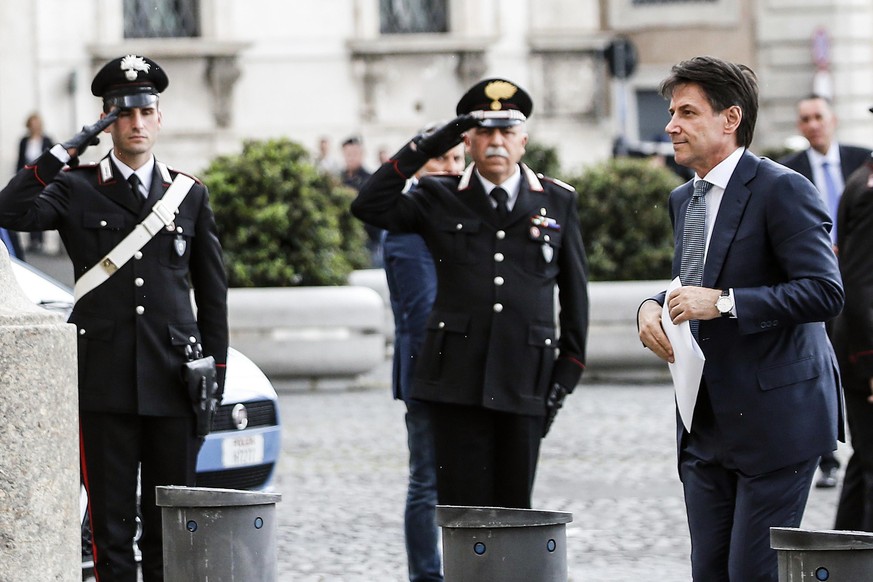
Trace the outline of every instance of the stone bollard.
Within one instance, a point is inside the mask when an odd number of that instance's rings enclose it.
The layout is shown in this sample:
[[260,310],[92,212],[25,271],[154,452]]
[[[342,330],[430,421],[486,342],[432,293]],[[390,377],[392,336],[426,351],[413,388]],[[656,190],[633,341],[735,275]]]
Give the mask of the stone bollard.
[[833,582],[870,580],[873,576],[873,533],[853,531],[837,531],[831,530],[813,531],[794,528],[771,527],[771,547],[777,551],[778,559],[778,581],[783,582],[804,582],[829,581]]
[[572,513],[524,509],[452,506],[437,505],[436,520],[442,529],[445,582],[567,582],[566,532],[565,524],[572,521]]
[[14,277],[6,247],[0,242],[0,579],[4,582],[32,581],[75,582],[81,580],[81,526],[79,508],[80,479],[79,474],[77,373],[75,327],[64,322],[62,317],[38,307],[26,298]]
[[158,486],[156,490],[156,504],[162,508],[163,553],[165,582],[190,582],[196,580],[207,580],[211,582],[277,582],[277,522],[275,505],[281,498],[280,494],[225,489],[169,486]]

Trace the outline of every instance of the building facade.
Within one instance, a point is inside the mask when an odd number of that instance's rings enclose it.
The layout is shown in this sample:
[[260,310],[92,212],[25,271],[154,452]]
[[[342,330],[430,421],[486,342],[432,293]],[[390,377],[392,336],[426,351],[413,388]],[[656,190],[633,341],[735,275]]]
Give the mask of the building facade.
[[[840,137],[845,141],[873,144],[873,127],[867,108],[873,104],[873,45],[869,33],[873,20],[873,1],[864,0],[323,0],[318,2],[275,0],[34,0],[0,5],[0,28],[6,41],[0,53],[0,179],[7,180],[14,169],[17,140],[23,135],[25,117],[34,110],[44,115],[46,131],[59,142],[99,116],[100,103],[89,91],[94,72],[107,60],[128,53],[146,54],[167,68],[171,84],[160,101],[165,121],[157,156],[197,173],[217,155],[239,151],[243,140],[287,137],[313,149],[321,136],[330,138],[339,156],[339,142],[351,135],[363,136],[369,167],[375,167],[378,148],[392,152],[428,121],[453,118],[456,100],[469,85],[485,76],[506,76],[527,88],[536,103],[528,128],[534,141],[557,147],[567,173],[610,156],[619,135],[632,143],[657,140],[667,119],[666,104],[657,94],[657,85],[676,61],[703,53],[749,64],[760,76],[762,105],[755,148],[776,148],[794,133],[794,100],[819,88],[830,89],[841,122]],[[603,51],[617,38],[627,39],[636,51],[633,73],[623,79],[615,78]],[[91,160],[104,155],[108,141],[85,154]]]

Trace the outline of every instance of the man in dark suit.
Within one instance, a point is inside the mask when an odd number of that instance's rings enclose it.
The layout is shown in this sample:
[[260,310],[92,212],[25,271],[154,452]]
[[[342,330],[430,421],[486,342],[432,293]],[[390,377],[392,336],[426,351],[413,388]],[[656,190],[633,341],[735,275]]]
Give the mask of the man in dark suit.
[[[665,129],[672,139],[677,162],[695,170],[695,178],[670,193],[669,210],[675,233],[674,277],[682,276],[683,286],[644,301],[638,314],[641,341],[662,359],[674,363],[674,350],[662,327],[688,323],[706,357],[689,432],[682,421],[677,423],[678,467],[684,490],[692,547],[692,572],[694,580],[777,581],[777,558],[769,543],[770,526],[799,526],[819,456],[834,449],[841,427],[840,392],[836,360],[823,323],[840,313],[844,296],[828,232],[830,219],[813,186],[796,172],[746,151],[752,140],[757,112],[757,82],[751,69],[709,57],[699,57],[677,64],[659,90],[670,102],[671,119]],[[671,322],[660,319],[665,301]]]
[[[832,242],[837,243],[837,210],[845,182],[854,171],[870,159],[871,149],[837,143],[835,136],[837,119],[828,100],[822,96],[812,95],[797,102],[797,128],[809,144],[809,148],[780,160],[781,163],[803,175],[815,184],[830,213],[831,220],[834,226],[831,231]],[[823,455],[819,466],[821,473],[815,485],[821,488],[831,488],[837,485],[837,475],[840,464],[834,452]]]
[[[169,83],[164,70],[154,61],[134,54],[108,62],[94,77],[91,93],[104,99],[101,119],[64,143],[56,145],[18,173],[0,193],[0,225],[24,231],[57,229],[69,253],[77,282],[76,302],[69,320],[78,327],[79,394],[82,474],[89,501],[96,571],[100,582],[136,582],[138,573],[131,544],[137,528],[137,472],[141,468],[142,512],[142,579],[146,582],[163,581],[161,513],[155,502],[156,485],[194,485],[196,458],[203,439],[196,435],[192,403],[180,373],[188,352],[201,344],[204,354],[213,356],[218,364],[219,400],[223,385],[228,342],[226,277],[216,227],[205,186],[195,181],[175,213],[148,230],[154,235],[130,249],[131,259],[118,265],[112,259],[118,246],[152,211],[179,173],[155,159],[152,150],[161,126],[159,95]],[[103,129],[112,136],[113,148],[99,164],[76,165],[77,158]],[[90,291],[81,285],[100,270],[110,277]],[[196,316],[189,299],[192,286],[197,307]],[[62,171],[65,162],[75,166]]]
[[[428,404],[433,425],[436,452],[438,500],[442,504],[529,508],[540,442],[564,398],[576,386],[583,371],[588,322],[587,265],[579,227],[575,194],[569,187],[535,174],[520,162],[528,138],[523,125],[533,106],[526,91],[505,79],[487,79],[470,88],[455,108],[459,117],[428,136],[416,138],[386,162],[362,188],[351,209],[359,219],[390,231],[417,232],[424,238],[437,266],[437,296],[427,323],[427,334],[415,367],[412,397]],[[473,162],[461,176],[425,176],[409,194],[402,194],[400,185],[430,158],[448,150],[463,139]],[[554,285],[560,289],[560,337],[555,324]]]
[[851,435],[852,455],[847,464],[834,527],[841,530],[873,531],[873,311],[870,306],[873,295],[873,259],[870,252],[873,247],[873,162],[869,161],[850,176],[843,194],[838,215],[839,263],[846,295],[845,308],[834,322],[833,336],[842,374],[848,423]]

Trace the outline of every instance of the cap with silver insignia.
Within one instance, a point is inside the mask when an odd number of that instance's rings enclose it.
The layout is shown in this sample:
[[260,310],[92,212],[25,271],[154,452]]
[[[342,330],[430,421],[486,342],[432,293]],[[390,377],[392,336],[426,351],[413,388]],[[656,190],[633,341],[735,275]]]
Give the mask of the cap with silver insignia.
[[116,106],[123,109],[128,108],[138,108],[152,106],[157,102],[159,93],[163,92],[169,84],[168,78],[162,67],[152,60],[146,57],[134,55],[128,55],[115,59],[104,65],[93,79],[91,87],[92,94],[103,98],[104,104],[104,109],[108,111],[111,107]]
[[479,126],[484,127],[507,127],[523,123],[531,113],[533,105],[530,97],[525,90],[508,80],[499,78],[490,78],[479,82],[467,91],[457,104],[456,111],[457,115],[470,114],[480,119]]

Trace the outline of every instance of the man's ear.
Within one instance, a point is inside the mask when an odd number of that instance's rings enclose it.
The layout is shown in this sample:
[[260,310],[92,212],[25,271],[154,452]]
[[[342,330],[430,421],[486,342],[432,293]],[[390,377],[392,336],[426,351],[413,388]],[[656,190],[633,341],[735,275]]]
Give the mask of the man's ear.
[[738,106],[735,105],[728,108],[724,111],[725,119],[725,133],[737,133],[742,117],[742,109]]

